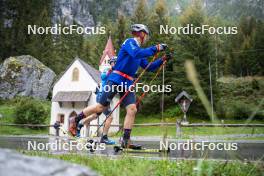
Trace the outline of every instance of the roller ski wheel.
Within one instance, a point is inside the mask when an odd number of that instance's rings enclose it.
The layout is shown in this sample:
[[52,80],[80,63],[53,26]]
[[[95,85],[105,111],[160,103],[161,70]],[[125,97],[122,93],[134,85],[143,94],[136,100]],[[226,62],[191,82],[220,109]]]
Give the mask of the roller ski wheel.
[[88,150],[89,148],[89,151],[93,153],[94,152],[95,152],[94,148],[96,148],[98,144],[98,142],[92,139],[88,139],[87,141],[88,145],[86,146]]
[[120,151],[122,151],[122,150],[121,146],[114,146],[114,152],[117,153]]
[[166,149],[159,150],[160,153],[168,153],[166,154],[170,153],[170,148]]

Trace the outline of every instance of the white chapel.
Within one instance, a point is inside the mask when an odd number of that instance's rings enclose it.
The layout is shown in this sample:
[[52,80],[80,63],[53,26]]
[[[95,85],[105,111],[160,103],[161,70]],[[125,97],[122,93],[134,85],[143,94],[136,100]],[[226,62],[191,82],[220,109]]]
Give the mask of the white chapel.
[[[95,92],[97,87],[100,85],[101,81],[100,70],[101,72],[110,66],[107,61],[116,54],[112,43],[111,37],[109,37],[104,51],[99,63],[99,71],[79,58],[75,58],[75,59],[68,67],[65,71],[60,77],[54,85],[53,89],[51,111],[51,117],[50,124],[53,125],[57,120],[61,124],[63,129],[67,131],[69,130],[69,123],[70,117],[75,116],[79,113],[86,107],[92,105],[96,103],[96,96]],[[105,115],[101,114],[99,118],[91,122],[92,126],[86,126],[82,129],[81,133],[81,137],[87,137],[95,134],[97,127],[105,120]],[[113,113],[113,120],[112,125],[119,125],[119,106]],[[113,100],[110,106],[113,108],[119,99],[118,94]],[[120,127],[112,127],[109,129],[109,133],[113,133],[118,131]],[[52,126],[50,129],[50,134],[55,136],[56,131]],[[64,136],[61,130],[59,135]]]

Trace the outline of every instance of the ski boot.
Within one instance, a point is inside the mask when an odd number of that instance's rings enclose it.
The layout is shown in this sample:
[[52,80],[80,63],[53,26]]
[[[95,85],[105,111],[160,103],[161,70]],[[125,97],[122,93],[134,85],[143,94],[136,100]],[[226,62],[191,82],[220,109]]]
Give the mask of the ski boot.
[[100,140],[100,143],[105,143],[107,145],[114,145],[115,143],[115,141],[114,141],[110,139],[109,139],[107,135],[103,135]]
[[129,139],[122,139],[121,142],[121,146],[122,148],[126,148],[136,150],[141,150],[142,148],[142,146],[138,144],[132,143],[133,142]]
[[78,125],[81,120],[85,118],[85,116],[83,112],[81,112],[81,113],[77,115],[75,119],[75,123]]
[[78,123],[76,130],[76,137],[80,137],[80,133],[81,129],[84,125],[80,123]]

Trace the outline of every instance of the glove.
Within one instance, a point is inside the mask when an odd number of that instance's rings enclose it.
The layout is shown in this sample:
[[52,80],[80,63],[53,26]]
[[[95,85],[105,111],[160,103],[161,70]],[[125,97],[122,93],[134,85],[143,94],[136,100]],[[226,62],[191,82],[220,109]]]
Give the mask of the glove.
[[168,46],[166,45],[168,44],[159,44],[157,45],[156,45],[158,52],[166,50]]
[[171,59],[172,59],[172,57],[170,53],[165,54],[162,58],[163,61],[167,60],[165,61],[167,61]]

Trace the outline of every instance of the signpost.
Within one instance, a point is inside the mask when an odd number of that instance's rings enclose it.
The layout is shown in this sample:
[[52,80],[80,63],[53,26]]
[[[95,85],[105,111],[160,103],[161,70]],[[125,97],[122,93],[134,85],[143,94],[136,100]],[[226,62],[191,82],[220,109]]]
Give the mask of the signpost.
[[188,124],[189,122],[188,123],[186,114],[189,108],[191,103],[193,100],[190,96],[186,91],[183,91],[175,98],[175,102],[179,104],[182,111],[183,111],[184,115],[183,120],[182,118],[181,124]]

